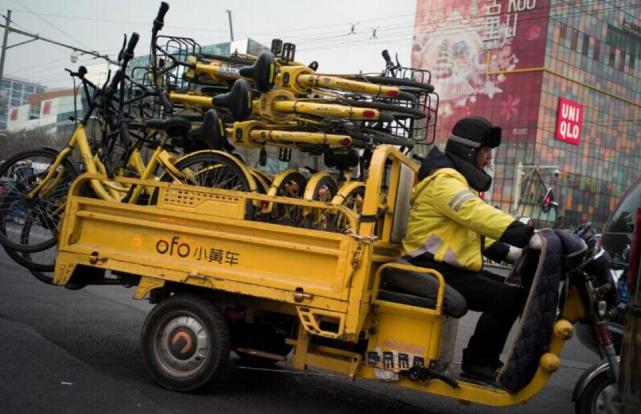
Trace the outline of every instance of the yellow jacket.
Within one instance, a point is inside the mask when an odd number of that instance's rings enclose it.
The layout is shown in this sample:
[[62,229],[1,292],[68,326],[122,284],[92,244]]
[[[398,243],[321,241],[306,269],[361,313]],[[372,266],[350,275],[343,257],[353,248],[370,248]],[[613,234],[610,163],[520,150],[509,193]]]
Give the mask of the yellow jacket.
[[[411,208],[405,237],[402,243],[403,256],[417,257],[425,254],[437,262],[444,262],[450,265],[472,271],[480,271],[482,267],[482,249],[500,238],[508,227],[515,221],[513,217],[489,205],[479,198],[479,194],[470,187],[463,175],[453,168],[439,168],[416,185],[412,193]],[[482,236],[486,238],[483,247]]]

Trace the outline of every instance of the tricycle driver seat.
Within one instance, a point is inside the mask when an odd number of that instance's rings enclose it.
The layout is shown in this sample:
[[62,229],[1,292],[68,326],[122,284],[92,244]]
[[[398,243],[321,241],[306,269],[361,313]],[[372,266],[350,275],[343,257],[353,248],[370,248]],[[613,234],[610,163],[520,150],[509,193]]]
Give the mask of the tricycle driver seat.
[[[383,270],[378,298],[382,300],[414,306],[434,309],[436,305],[436,298],[439,286],[438,280],[428,274],[399,269],[399,268],[390,267]],[[398,186],[394,207],[393,223],[389,240],[394,243],[401,243],[405,235],[409,213],[412,188],[415,181],[415,172],[403,164],[400,171]],[[444,294],[443,313],[454,318],[461,318],[467,311],[467,303],[464,297],[451,286],[446,285]],[[411,265],[408,261],[398,258],[395,263],[406,265]]]
[[[436,298],[439,286],[439,283],[437,279],[427,274],[394,268],[388,268],[383,271],[378,297],[382,300],[414,306],[434,309],[436,306]],[[464,297],[457,290],[447,284],[445,288],[443,304],[443,313],[449,317],[459,318],[466,314],[467,310],[467,303]],[[395,263],[410,265],[410,263],[402,259],[398,259]]]

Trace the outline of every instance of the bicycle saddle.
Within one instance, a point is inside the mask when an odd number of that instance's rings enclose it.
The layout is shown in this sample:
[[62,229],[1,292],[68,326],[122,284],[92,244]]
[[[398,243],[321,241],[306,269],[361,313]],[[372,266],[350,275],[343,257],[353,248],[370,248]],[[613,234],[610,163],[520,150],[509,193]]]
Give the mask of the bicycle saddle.
[[223,124],[221,119],[217,111],[213,109],[209,109],[204,116],[200,126],[189,131],[187,135],[186,145],[185,149],[191,151],[203,149],[213,149],[222,150],[232,148],[227,141]]
[[267,92],[273,88],[276,73],[275,68],[275,61],[273,55],[269,52],[262,52],[253,66],[239,68],[239,73],[241,76],[253,79],[256,84],[256,88],[261,92]]
[[165,131],[168,136],[184,136],[190,131],[191,127],[190,121],[184,118],[180,117],[172,117],[165,119],[153,118],[146,121],[146,126],[150,128],[161,130]]
[[247,119],[251,113],[252,97],[252,91],[248,82],[243,79],[237,79],[234,83],[230,92],[213,97],[212,102],[214,106],[223,107],[229,110],[236,121],[243,121]]

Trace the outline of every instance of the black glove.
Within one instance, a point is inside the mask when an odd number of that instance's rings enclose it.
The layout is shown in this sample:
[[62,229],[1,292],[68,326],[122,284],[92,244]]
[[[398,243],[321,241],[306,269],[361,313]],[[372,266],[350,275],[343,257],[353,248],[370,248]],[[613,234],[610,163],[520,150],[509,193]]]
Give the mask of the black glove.
[[593,250],[595,248],[597,240],[596,236],[590,222],[586,222],[577,227],[577,229],[573,232],[577,235],[585,242],[589,250]]

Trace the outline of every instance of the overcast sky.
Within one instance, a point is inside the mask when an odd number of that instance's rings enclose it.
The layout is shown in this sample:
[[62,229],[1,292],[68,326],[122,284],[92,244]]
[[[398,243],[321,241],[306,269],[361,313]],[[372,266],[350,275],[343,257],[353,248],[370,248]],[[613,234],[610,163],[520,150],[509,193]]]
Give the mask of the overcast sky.
[[[397,53],[402,64],[410,66],[410,54],[416,4],[416,0],[293,0],[287,1],[233,0],[170,0],[163,33],[192,37],[202,45],[230,40],[227,9],[232,11],[234,38],[238,39],[250,37],[268,46],[274,36],[297,44],[297,60],[306,63],[316,60],[320,63],[319,72],[343,73],[380,71],[385,63],[379,55],[383,48]],[[12,10],[12,25],[21,30],[89,50],[95,50],[115,56],[122,41],[122,34],[137,31],[140,35],[136,55],[148,54],[151,25],[161,2],[156,0],[0,0],[0,13],[5,16],[7,8]],[[71,82],[63,68],[96,62],[91,57],[81,56],[76,64],[70,62],[71,51],[42,41],[36,41],[7,50],[4,74],[40,83],[52,88],[71,87]],[[12,45],[27,39],[11,32],[8,44]]]

